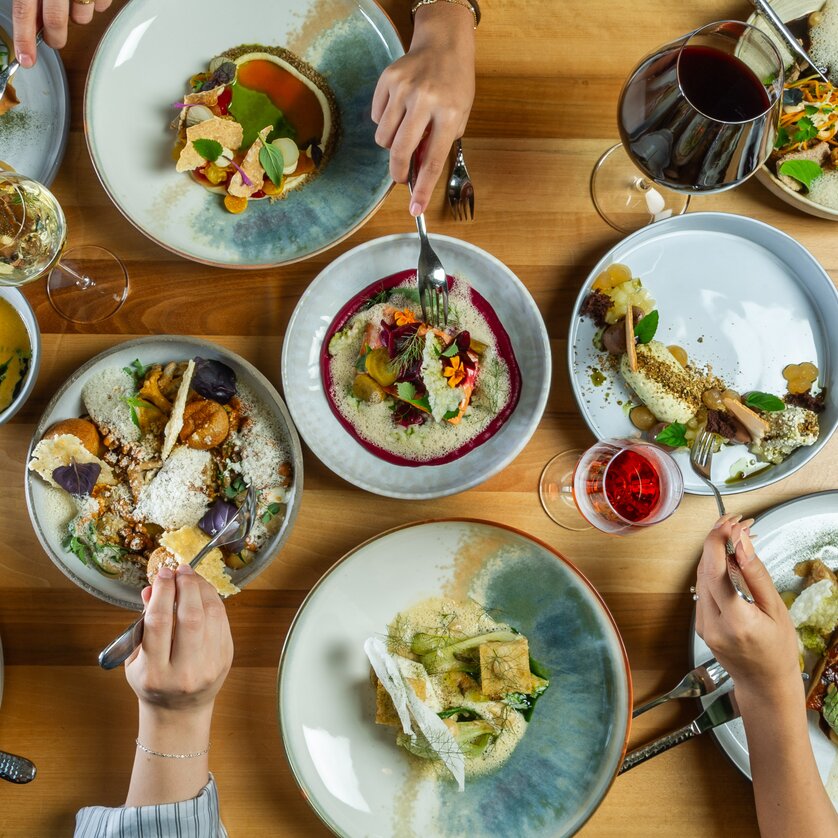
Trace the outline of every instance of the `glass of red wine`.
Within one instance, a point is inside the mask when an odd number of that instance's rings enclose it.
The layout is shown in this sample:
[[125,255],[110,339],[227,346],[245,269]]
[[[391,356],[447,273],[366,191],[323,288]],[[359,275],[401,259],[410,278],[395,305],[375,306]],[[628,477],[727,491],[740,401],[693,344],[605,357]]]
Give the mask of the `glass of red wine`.
[[539,493],[543,509],[556,523],[567,529],[580,531],[593,527],[610,534],[626,534],[663,521],[676,510],[683,496],[683,477],[677,464],[663,449],[639,439],[600,441],[586,451],[574,450],[563,452],[548,462],[541,475]]
[[783,62],[773,42],[764,32],[747,23],[729,20],[711,23],[655,50],[638,64],[623,87],[618,106],[618,124],[622,142],[605,152],[595,166],[591,179],[591,193],[596,209],[605,221],[620,231],[632,232],[651,222],[686,212],[691,195],[714,193],[729,189],[745,181],[763,164],[771,152],[777,132],[784,82]]

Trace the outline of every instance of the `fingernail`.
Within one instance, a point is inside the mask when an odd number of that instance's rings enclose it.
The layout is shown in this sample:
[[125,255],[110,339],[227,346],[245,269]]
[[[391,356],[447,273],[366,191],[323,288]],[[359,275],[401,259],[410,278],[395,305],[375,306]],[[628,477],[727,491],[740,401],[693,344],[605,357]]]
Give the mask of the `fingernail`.
[[176,571],[180,574],[190,574],[195,573],[189,564],[181,564]]
[[417,217],[422,213],[422,209],[421,205],[417,202],[412,202],[409,209],[410,213],[413,217]]
[[749,527],[754,523],[755,519],[749,518],[739,523],[743,530],[748,530]]
[[743,516],[740,514],[736,514],[732,516],[731,516],[729,520],[729,523],[733,524],[737,524],[741,521]]
[[755,554],[752,543],[746,531],[741,532],[739,543],[743,549],[737,553],[737,559],[740,566],[746,565],[753,559]]
[[21,66],[25,69],[30,69],[33,65],[33,60],[31,56],[26,53],[21,53],[16,56]]
[[158,578],[169,579],[173,578],[173,574],[171,569],[163,565],[158,572]]

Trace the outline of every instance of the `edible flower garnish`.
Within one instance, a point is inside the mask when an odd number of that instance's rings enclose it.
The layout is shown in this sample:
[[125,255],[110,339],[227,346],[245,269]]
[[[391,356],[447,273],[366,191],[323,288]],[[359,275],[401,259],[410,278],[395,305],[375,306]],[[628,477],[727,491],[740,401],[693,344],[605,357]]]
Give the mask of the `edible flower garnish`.
[[444,377],[448,379],[448,383],[451,388],[456,387],[462,382],[466,375],[466,371],[459,356],[457,355],[450,359],[448,364],[444,368],[443,373]]
[[404,326],[416,322],[416,318],[412,311],[408,309],[404,309],[395,312],[394,317],[397,326]]

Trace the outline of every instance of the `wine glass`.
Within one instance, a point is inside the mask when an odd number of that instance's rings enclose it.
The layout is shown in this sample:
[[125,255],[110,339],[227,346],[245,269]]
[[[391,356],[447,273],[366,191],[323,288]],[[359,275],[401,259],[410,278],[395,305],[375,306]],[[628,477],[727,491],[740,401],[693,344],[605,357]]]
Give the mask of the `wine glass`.
[[655,50],[638,64],[623,87],[618,106],[618,124],[622,142],[602,154],[593,171],[590,186],[593,203],[603,219],[618,230],[630,233],[653,221],[686,212],[692,194],[709,194],[732,188],[749,178],[768,158],[776,137],[784,83],[783,62],[774,44],[764,32],[745,22],[727,20],[711,23]]
[[626,534],[663,521],[676,510],[683,496],[683,477],[677,464],[664,450],[650,443],[636,439],[619,439],[598,442],[586,451],[573,450],[560,453],[546,464],[540,479],[539,494],[543,509],[556,523],[567,529],[580,531],[593,527],[610,534]]
[[67,227],[64,214],[54,195],[44,186],[26,176],[0,169],[0,285],[19,286],[46,277],[48,297],[55,310],[66,319],[78,323],[94,323],[109,317],[120,308],[128,294],[128,275],[123,263],[107,249],[97,246],[86,246],[65,250]]

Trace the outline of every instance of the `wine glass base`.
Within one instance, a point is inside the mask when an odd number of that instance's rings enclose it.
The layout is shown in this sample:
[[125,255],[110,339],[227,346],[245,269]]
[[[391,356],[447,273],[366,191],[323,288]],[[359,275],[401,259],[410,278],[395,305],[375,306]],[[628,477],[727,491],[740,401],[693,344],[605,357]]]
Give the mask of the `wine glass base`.
[[121,260],[110,251],[100,246],[80,246],[65,251],[60,261],[47,277],[47,291],[50,302],[58,314],[71,322],[85,324],[95,323],[107,319],[119,310],[127,297],[129,284],[127,271]]
[[607,150],[598,160],[591,175],[590,186],[591,197],[598,213],[610,226],[622,232],[634,232],[656,221],[685,213],[689,204],[690,196],[656,184],[643,175],[630,158],[621,143]]
[[543,469],[539,483],[539,497],[544,511],[555,523],[568,530],[581,531],[591,529],[592,525],[584,518],[577,508],[573,494],[573,479],[575,468],[585,451],[578,449],[573,449],[559,454],[552,458]]

